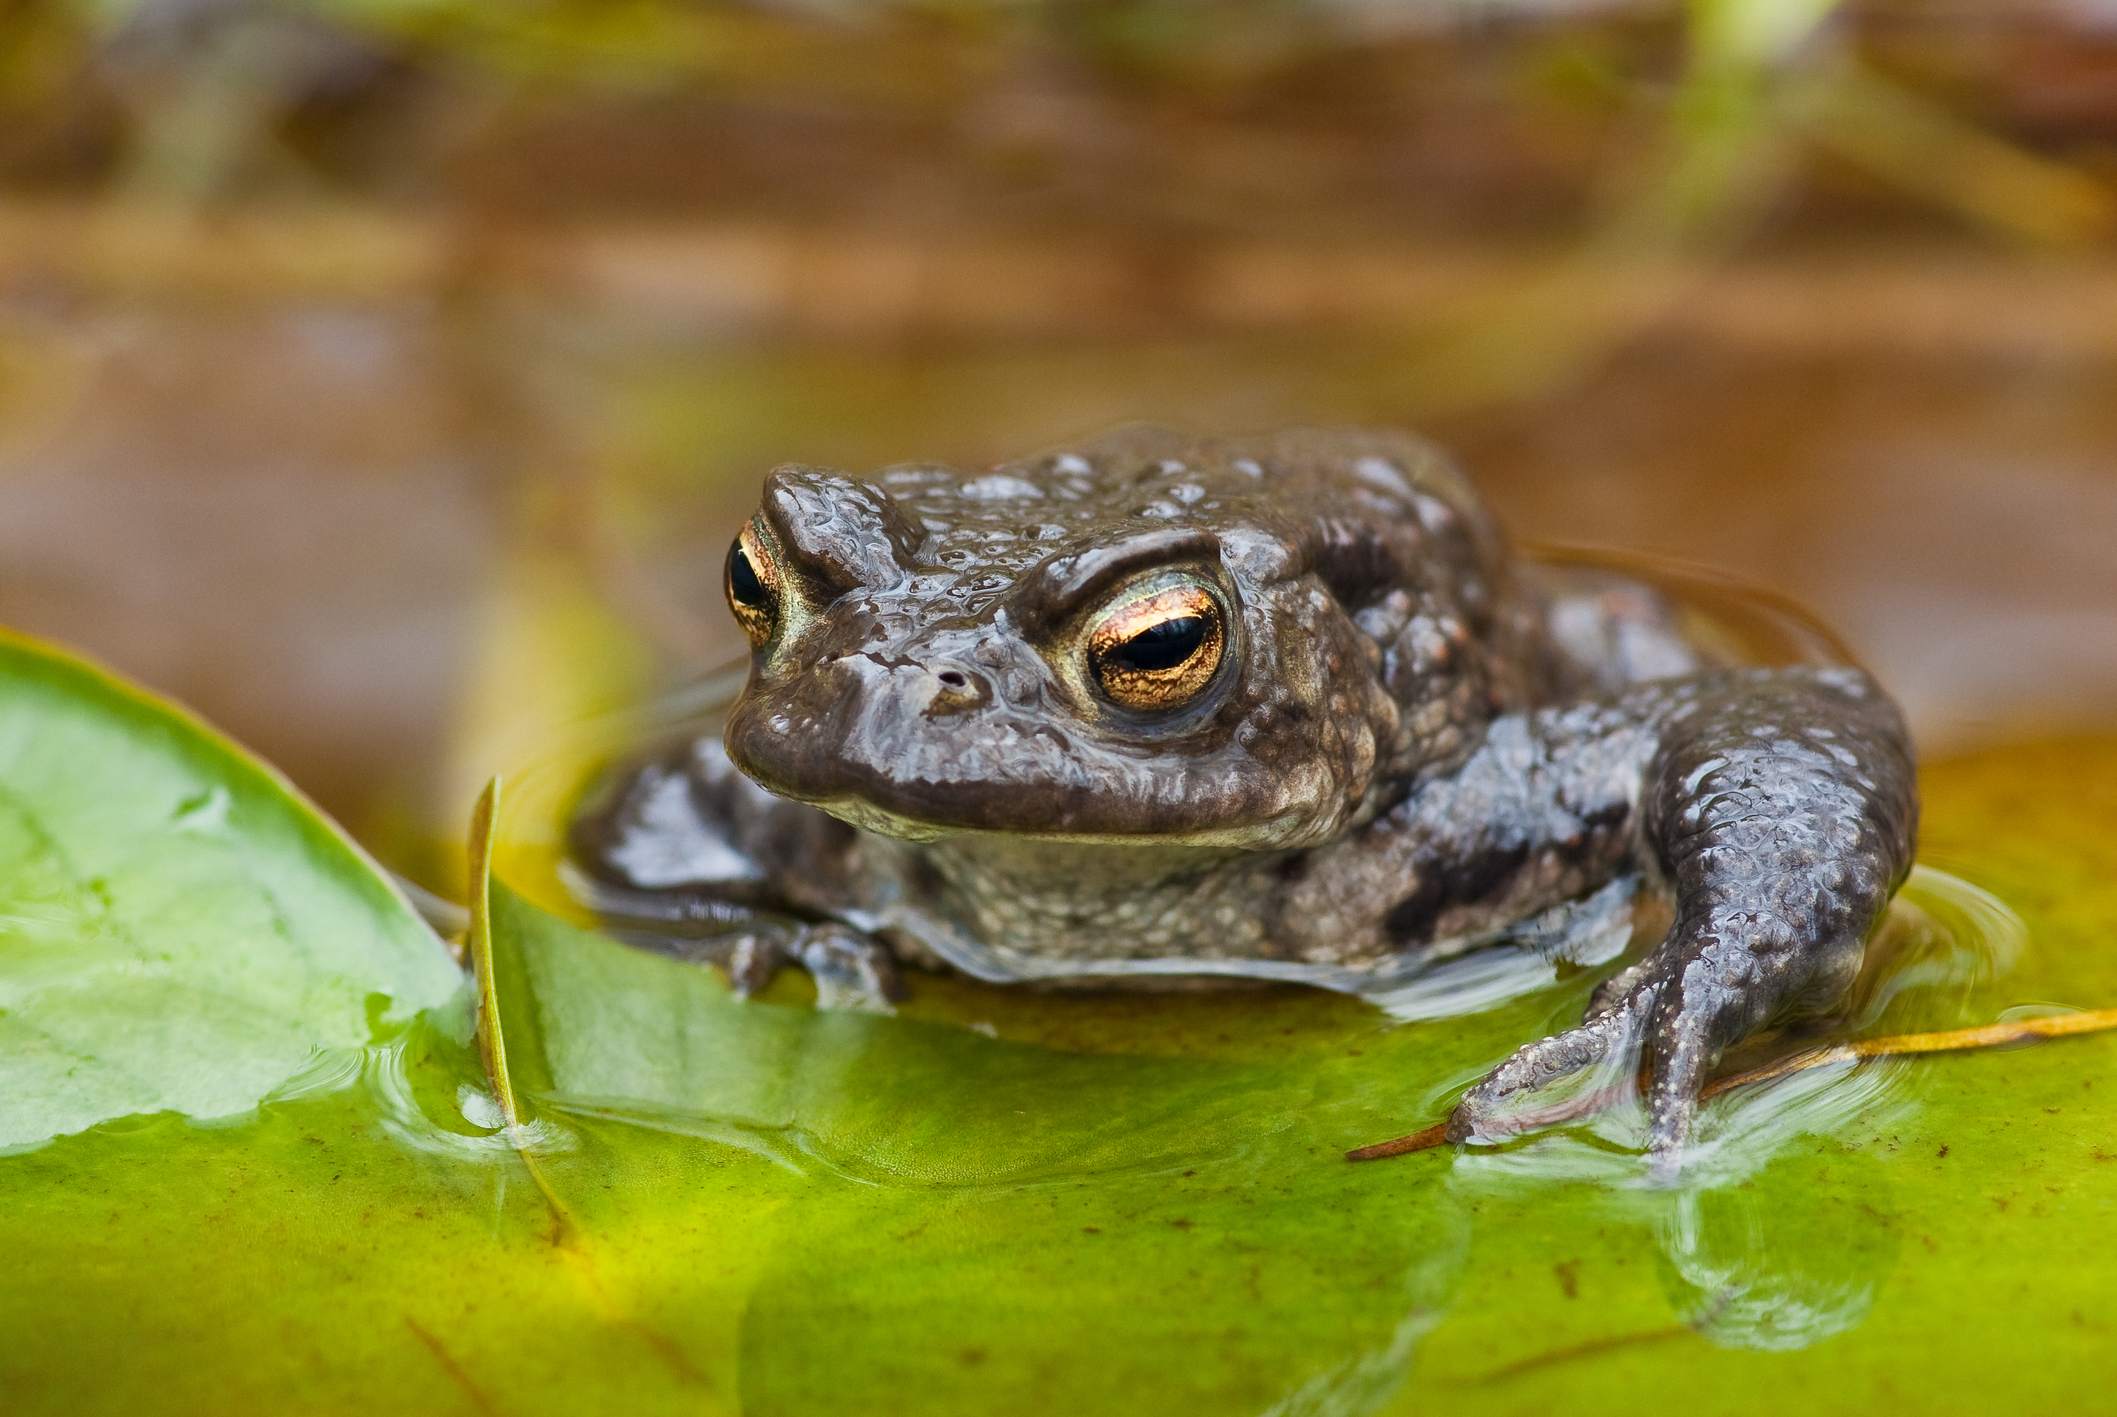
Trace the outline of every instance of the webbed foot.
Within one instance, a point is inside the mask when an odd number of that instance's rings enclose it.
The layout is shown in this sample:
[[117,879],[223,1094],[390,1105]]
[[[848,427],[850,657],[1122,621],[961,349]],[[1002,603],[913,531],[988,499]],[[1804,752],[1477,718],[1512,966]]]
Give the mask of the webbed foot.
[[1753,910],[1728,910],[1676,931],[1648,957],[1613,976],[1595,991],[1583,1024],[1520,1048],[1467,1092],[1449,1117],[1450,1141],[1494,1140],[1531,1129],[1553,1118],[1519,1108],[1519,1098],[1548,1084],[1591,1068],[1606,1069],[1619,1080],[1643,1074],[1648,1120],[1647,1153],[1654,1172],[1666,1176],[1677,1170],[1710,1072],[1728,1047],[1786,1014],[1828,1005],[1842,996],[1860,967],[1863,940],[1856,935],[1820,942],[1805,940],[1776,917]]

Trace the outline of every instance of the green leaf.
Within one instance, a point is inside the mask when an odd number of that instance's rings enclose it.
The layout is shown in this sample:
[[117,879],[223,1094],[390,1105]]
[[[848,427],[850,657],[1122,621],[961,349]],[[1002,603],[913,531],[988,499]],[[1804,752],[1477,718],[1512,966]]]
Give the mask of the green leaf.
[[[1938,1380],[1902,1361],[1924,1324],[1979,1325],[2054,1395],[2091,1379],[2083,1348],[2054,1326],[2090,1309],[2100,1278],[2063,1263],[2080,1234],[2117,1234],[2117,1177],[2071,1098],[2110,1068],[2111,1038],[1948,1060],[1897,1060],[1778,1081],[1714,1104],[1696,1174],[1675,1190],[1646,1188],[1622,1118],[1488,1152],[1447,1153],[1362,1169],[1338,1161],[1343,1148],[1436,1115],[1451,1092],[1523,1038],[1577,1013],[1590,981],[1581,978],[1472,1016],[1394,1027],[1364,1004],[1296,991],[1164,996],[1040,995],[923,978],[904,1016],[814,1012],[798,985],[744,1005],[705,969],[622,946],[497,882],[491,894],[492,972],[512,1076],[530,1111],[578,1141],[534,1163],[584,1245],[690,1231],[663,1211],[672,1171],[708,1181],[696,1223],[710,1234],[671,1247],[744,1276],[739,1369],[746,1406],[820,1414],[915,1390],[924,1409],[1410,1411],[1434,1387],[1471,1410],[1553,1407],[1590,1390],[1589,1410],[1628,1411],[1640,1390],[1714,1391],[1717,1411],[1778,1411],[1787,1353],[1806,1393],[1855,1392],[1837,1410],[1871,1407],[1892,1392],[2008,1394],[1989,1369],[1956,1363]],[[1907,892],[1860,1016],[1870,1034],[1984,1019],[2025,998],[2088,1003],[2117,994],[2092,921],[2117,916],[2109,890],[2082,875],[2057,899],[2012,880],[2012,895],[2046,904],[2026,945],[2012,916],[1985,893],[1928,871]],[[1944,857],[1967,823],[1991,823],[2002,755],[1934,793]],[[2041,1287],[1995,1328],[1991,1296],[2033,1272]],[[2036,1184],[2058,1228],[2033,1215],[1992,1226]],[[2041,823],[2055,838],[2086,804],[2076,792]]]
[[[1967,1411],[2090,1405],[2108,1378],[2105,1252],[2117,1239],[2117,1169],[2106,1117],[2117,1039],[1810,1072],[1727,1096],[1708,1108],[1700,1169],[1672,1190],[1643,1187],[1626,1113],[1489,1152],[1442,1150],[1356,1167],[1341,1152],[1435,1117],[1455,1090],[1518,1041],[1576,1013],[1593,979],[1569,976],[1482,1012],[1401,1025],[1359,1001],[1288,989],[1168,995],[1042,994],[919,975],[900,1015],[817,1013],[798,978],[745,1005],[708,969],[617,943],[564,903],[549,866],[566,792],[520,781],[500,817],[484,927],[482,1022],[506,1066],[514,1119],[488,1086],[461,1007],[431,1010],[364,1052],[360,1087],[279,1093],[242,1124],[206,1129],[172,1116],[97,1128],[0,1161],[0,1384],[10,1415],[89,1411],[967,1413],[1030,1411],[1346,1414],[1420,1411],[1626,1413],[1676,1402],[1719,1413]],[[2117,1000],[2117,896],[2106,871],[2117,740],[2000,749],[1928,770],[1928,857],[2018,909],[2026,934],[1984,896],[1928,874],[1911,890],[1860,1025],[1873,1034],[1988,1020],[2013,1007]]]
[[451,996],[460,979],[439,943],[375,866],[278,776],[186,715],[76,660],[24,640],[0,635],[0,1148],[26,1146],[128,1115],[173,1110],[204,1121],[242,1114],[315,1060],[320,1050],[362,1048],[383,1029]]

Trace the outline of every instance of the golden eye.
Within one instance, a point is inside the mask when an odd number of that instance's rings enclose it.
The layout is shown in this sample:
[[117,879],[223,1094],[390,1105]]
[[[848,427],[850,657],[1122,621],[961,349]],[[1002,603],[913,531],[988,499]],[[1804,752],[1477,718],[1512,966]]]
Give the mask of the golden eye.
[[725,571],[725,591],[732,613],[754,646],[761,646],[769,640],[777,621],[780,595],[780,579],[777,566],[752,529],[746,526],[729,549]]
[[1200,585],[1178,585],[1124,601],[1107,614],[1089,635],[1089,657],[1096,679],[1106,696],[1122,707],[1139,710],[1171,709],[1191,701],[1210,683],[1225,653],[1225,624],[1217,598]]

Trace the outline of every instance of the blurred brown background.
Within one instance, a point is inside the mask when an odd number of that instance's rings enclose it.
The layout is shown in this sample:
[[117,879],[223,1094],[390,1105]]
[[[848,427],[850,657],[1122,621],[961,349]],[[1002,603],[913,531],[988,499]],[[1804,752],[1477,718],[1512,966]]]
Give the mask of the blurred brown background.
[[1565,0],[1277,0],[1273,3],[833,3],[142,0],[109,4],[0,0],[0,621],[75,644],[202,709],[280,764],[402,862],[453,825],[482,775],[520,760],[577,715],[642,696],[734,648],[716,588],[724,541],[771,463],[1003,458],[1135,417],[1231,431],[1301,420],[1408,423],[1455,445],[1525,538],[1598,543],[1710,563],[1798,597],[1832,620],[1907,699],[1931,749],[2036,727],[2117,721],[2117,0],[1699,0],[1686,6]]

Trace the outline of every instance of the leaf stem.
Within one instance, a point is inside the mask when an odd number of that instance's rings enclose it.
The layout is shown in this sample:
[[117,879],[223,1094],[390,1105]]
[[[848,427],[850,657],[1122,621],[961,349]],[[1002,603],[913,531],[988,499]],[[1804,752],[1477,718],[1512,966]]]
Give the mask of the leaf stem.
[[524,1119],[510,1076],[496,986],[491,929],[491,885],[494,829],[501,783],[496,777],[485,786],[474,811],[469,845],[471,894],[468,953],[477,989],[477,1038],[481,1054],[501,1115],[509,1128],[518,1127]]

